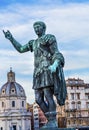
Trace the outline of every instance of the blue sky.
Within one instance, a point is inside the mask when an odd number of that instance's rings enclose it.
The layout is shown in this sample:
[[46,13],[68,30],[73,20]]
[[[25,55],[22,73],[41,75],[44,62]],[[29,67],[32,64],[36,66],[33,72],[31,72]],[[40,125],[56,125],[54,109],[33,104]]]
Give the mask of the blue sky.
[[61,0],[57,1],[59,0],[53,0],[55,1],[49,0],[50,1],[46,0],[37,0],[39,1],[35,0],[25,0],[27,1],[21,0],[8,0],[10,1],[4,0],[0,0],[1,4],[1,6],[5,6],[6,5],[7,6],[9,4],[18,2],[16,3],[23,3],[27,4],[25,3],[29,4],[33,4],[31,5],[36,4],[36,6],[39,2],[41,4],[46,3],[44,4],[49,3],[47,4],[51,3],[49,4],[58,3],[56,4],[61,3],[66,4],[67,3],[71,3],[69,2],[74,3],[82,3],[80,2],[84,3],[89,1],[87,0]]
[[84,82],[89,83],[89,30],[89,0],[37,0],[25,0],[27,1],[21,0],[0,0],[0,86],[2,86],[6,81],[7,83],[7,73],[10,69],[11,66],[16,74],[16,81],[21,84],[24,88],[26,92],[28,102],[31,103],[34,101],[34,92],[32,89],[32,76],[34,67],[33,66],[34,62],[33,53],[28,52],[23,54],[18,53],[13,47],[10,42],[6,39],[5,38],[2,32],[3,28],[6,32],[6,30],[10,30],[17,41],[19,41],[22,45],[27,44],[29,40],[37,38],[36,37],[36,36],[33,29],[33,23],[38,20],[43,21],[46,23],[47,27],[47,32],[45,33],[49,33],[54,34],[57,40],[59,50],[62,52],[65,58],[65,66],[64,68],[65,78],[79,78],[84,80]]

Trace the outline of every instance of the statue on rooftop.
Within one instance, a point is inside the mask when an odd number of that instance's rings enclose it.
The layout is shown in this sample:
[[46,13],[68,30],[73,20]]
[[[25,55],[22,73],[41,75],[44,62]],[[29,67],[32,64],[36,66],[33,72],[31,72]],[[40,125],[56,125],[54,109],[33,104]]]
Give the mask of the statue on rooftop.
[[37,39],[30,40],[28,43],[22,46],[19,42],[17,42],[13,36],[10,31],[6,31],[6,33],[3,29],[3,32],[5,36],[5,38],[9,39],[12,44],[18,52],[23,53],[28,52],[26,51],[34,52],[34,65],[33,84],[33,88],[35,91],[35,98],[36,102],[40,107],[44,113],[47,118],[48,122],[44,127],[59,127],[57,126],[56,113],[56,105],[54,100],[53,95],[56,97],[57,101],[57,103],[61,106],[65,104],[66,94],[67,96],[66,86],[63,72],[64,62],[64,58],[62,54],[62,53],[59,52],[57,45],[56,39],[54,35],[50,34],[45,34],[46,28],[46,27],[45,23],[41,21],[38,21],[33,24],[34,30],[38,37],[37,38]]

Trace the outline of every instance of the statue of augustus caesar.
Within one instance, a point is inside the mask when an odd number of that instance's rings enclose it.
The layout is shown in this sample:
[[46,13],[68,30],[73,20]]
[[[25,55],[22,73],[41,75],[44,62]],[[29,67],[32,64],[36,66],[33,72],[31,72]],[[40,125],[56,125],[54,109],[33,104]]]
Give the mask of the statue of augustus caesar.
[[45,34],[46,28],[46,27],[45,23],[41,21],[38,21],[33,24],[34,30],[37,35],[37,39],[30,40],[28,43],[22,46],[19,42],[17,42],[10,32],[11,31],[6,31],[6,33],[3,29],[3,32],[5,36],[5,38],[9,39],[12,44],[18,52],[23,53],[28,52],[26,51],[34,52],[34,65],[33,84],[33,88],[35,92],[35,98],[36,102],[44,113],[47,118],[48,122],[44,127],[57,127],[56,114],[56,106],[55,102],[53,98],[53,95],[55,95],[57,102],[60,106],[65,104],[66,94],[67,96],[66,86],[63,72],[64,62],[64,58],[62,54],[62,53],[59,52],[57,45],[56,39],[54,35],[50,34]]

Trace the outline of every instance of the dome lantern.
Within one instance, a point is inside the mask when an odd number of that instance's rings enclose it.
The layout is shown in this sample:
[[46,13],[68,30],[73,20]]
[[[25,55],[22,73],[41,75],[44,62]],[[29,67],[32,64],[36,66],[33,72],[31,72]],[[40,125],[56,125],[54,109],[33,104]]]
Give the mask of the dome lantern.
[[15,82],[15,74],[12,70],[12,67],[10,67],[10,72],[7,73],[7,78],[8,82]]

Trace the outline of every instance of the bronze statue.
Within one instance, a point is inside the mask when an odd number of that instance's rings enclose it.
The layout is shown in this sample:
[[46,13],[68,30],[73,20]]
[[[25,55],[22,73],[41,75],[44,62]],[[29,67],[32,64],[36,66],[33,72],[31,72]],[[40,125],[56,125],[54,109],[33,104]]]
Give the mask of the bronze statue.
[[46,28],[46,26],[44,22],[38,21],[33,24],[34,30],[38,37],[34,40],[30,40],[27,44],[23,46],[15,40],[10,31],[5,32],[3,29],[3,32],[6,38],[10,40],[10,41],[18,52],[23,53],[29,51],[34,52],[34,65],[33,84],[33,88],[35,91],[35,99],[37,103],[40,107],[44,113],[48,120],[48,123],[43,127],[57,127],[56,114],[56,106],[55,102],[53,98],[53,95],[55,95],[58,103],[60,105],[64,105],[65,103],[66,96],[67,94],[65,81],[63,72],[64,62],[64,58],[62,54],[58,50],[56,39],[54,35],[49,34],[45,34]]

